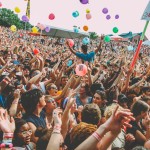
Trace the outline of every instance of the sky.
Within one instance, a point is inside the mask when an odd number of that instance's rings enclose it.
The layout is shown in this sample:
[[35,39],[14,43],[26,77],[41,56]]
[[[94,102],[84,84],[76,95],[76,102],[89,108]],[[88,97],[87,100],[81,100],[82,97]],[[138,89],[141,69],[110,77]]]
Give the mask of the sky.
[[[31,13],[30,23],[34,25],[37,25],[37,23],[53,26],[66,29],[73,30],[73,26],[75,25],[79,27],[81,32],[86,32],[82,30],[84,25],[85,27],[85,25],[89,27],[89,32],[95,32],[99,34],[113,34],[115,35],[112,30],[116,26],[119,30],[118,34],[130,32],[130,31],[134,33],[142,32],[145,24],[146,22],[145,20],[141,20],[142,15],[149,1],[150,0],[89,0],[89,4],[81,4],[79,0],[30,0],[31,2],[30,14]],[[2,4],[2,8],[7,8],[13,10],[14,10],[15,7],[19,7],[22,11],[17,15],[21,18],[23,14],[24,16],[26,11],[27,1],[23,0],[0,0]],[[110,21],[106,19],[106,14],[103,14],[102,11],[103,7],[108,9],[108,13],[111,17]],[[87,7],[90,11],[92,18],[89,20],[86,19],[86,11]],[[76,18],[73,17],[71,13],[75,11],[79,11],[79,16]],[[50,21],[48,17],[51,12],[55,15],[55,19]],[[150,39],[150,24],[146,32],[146,36]],[[119,14],[119,19],[115,19],[115,14]]]

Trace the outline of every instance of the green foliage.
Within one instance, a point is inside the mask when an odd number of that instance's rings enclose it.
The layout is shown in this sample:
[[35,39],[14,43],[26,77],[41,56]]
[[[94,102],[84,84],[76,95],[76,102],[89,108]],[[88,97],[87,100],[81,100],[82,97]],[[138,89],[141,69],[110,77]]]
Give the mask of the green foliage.
[[98,36],[96,32],[90,32],[89,35],[90,35],[90,39],[94,39],[92,40],[97,39]]
[[[25,23],[19,19],[18,15],[13,12],[12,10],[4,8],[3,8],[1,9],[0,10],[0,26],[11,27],[9,26],[14,25],[18,28],[16,29],[25,29]],[[30,23],[26,23],[26,28],[27,30],[32,28],[32,25]]]

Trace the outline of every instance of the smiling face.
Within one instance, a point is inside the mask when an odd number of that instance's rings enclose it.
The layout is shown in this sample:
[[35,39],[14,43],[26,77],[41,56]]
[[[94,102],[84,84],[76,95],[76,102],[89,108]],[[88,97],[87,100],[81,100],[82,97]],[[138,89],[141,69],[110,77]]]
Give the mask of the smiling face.
[[21,145],[21,142],[24,146],[25,145],[29,144],[31,138],[32,132],[32,131],[27,123],[21,126],[19,131],[17,135],[18,137],[18,139]]

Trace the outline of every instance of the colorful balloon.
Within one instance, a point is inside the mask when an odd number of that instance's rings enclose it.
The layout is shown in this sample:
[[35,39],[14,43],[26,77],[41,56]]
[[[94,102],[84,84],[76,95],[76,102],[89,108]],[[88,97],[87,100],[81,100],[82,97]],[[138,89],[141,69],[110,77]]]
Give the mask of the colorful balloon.
[[88,4],[89,2],[89,0],[81,0],[79,1],[83,4]]
[[79,31],[80,30],[76,27],[73,28],[75,29],[73,29],[75,33],[78,33]]
[[111,19],[111,17],[112,16],[108,15],[106,17],[107,20]]
[[10,27],[11,31],[16,32],[17,29],[15,25],[13,25]]
[[32,31],[33,33],[37,33],[38,32],[38,28],[34,26],[32,29]]
[[86,13],[90,13],[90,10],[88,9],[86,9]]
[[16,13],[20,13],[21,11],[19,7],[15,7],[15,9],[14,9]]
[[76,75],[81,76],[82,76],[86,75],[87,71],[87,66],[84,64],[80,64],[78,65],[77,65],[75,70],[76,74]]
[[0,1],[0,7],[2,7],[2,3]]
[[118,31],[119,31],[117,27],[114,27],[113,30],[114,33],[118,33]]
[[104,39],[105,42],[110,42],[111,38],[109,36],[105,36]]
[[25,15],[22,16],[22,21],[25,22],[29,22],[29,18]]
[[39,27],[42,31],[43,30],[45,29],[45,26],[42,24],[40,24]]
[[74,46],[74,41],[71,39],[66,40],[69,42],[69,46],[72,47]]
[[109,13],[108,12],[108,9],[107,8],[103,8],[102,12],[105,14]]
[[89,13],[87,14],[86,15],[86,19],[88,20],[92,18],[91,14]]
[[36,56],[39,52],[39,50],[38,49],[34,49],[33,52]]
[[51,20],[54,20],[55,18],[55,16],[52,12],[49,16],[50,21]]
[[77,11],[76,11],[72,13],[72,16],[76,18],[77,17],[79,16],[79,12]]
[[90,43],[90,39],[87,37],[85,37],[82,41],[83,45],[86,45]]
[[86,31],[88,31],[88,26],[83,26],[83,30]]
[[47,32],[51,31],[50,30],[50,27],[46,27],[45,30]]
[[119,15],[115,15],[115,19],[119,19]]

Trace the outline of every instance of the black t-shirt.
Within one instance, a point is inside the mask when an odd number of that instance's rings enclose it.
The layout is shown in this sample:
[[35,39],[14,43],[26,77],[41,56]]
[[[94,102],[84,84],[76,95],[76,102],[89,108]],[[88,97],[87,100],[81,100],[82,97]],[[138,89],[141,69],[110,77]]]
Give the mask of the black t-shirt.
[[[134,137],[136,135],[136,131],[140,131],[144,136],[144,129],[139,126],[136,121],[131,121],[130,123],[132,126],[132,128],[127,128],[127,133],[131,133]],[[138,143],[136,140],[135,143],[134,141],[132,145],[133,147],[138,146],[144,146],[144,143],[138,141]]]

